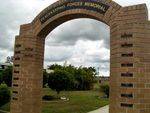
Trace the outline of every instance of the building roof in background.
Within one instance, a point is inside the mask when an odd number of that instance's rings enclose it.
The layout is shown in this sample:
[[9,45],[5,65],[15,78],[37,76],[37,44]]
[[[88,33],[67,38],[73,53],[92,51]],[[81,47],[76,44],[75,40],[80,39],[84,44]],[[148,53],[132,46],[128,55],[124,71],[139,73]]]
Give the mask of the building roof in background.
[[4,62],[6,63],[0,63],[0,65],[7,66],[12,66],[12,63],[8,62]]

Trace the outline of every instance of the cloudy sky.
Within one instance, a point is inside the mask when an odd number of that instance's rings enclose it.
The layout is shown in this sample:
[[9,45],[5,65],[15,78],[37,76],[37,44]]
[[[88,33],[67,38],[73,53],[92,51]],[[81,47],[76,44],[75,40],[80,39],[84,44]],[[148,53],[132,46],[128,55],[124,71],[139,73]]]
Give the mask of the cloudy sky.
[[[77,20],[72,20],[65,23],[59,26],[50,33],[46,38],[45,55],[44,67],[51,64],[56,63],[63,64],[65,60],[66,61],[70,64],[77,66],[93,66],[100,69],[100,74],[103,75],[108,76],[109,74],[109,51],[110,53],[109,46],[109,27],[106,25],[98,21],[90,19],[75,19]],[[28,23],[32,21],[36,15],[46,7],[55,2],[57,0],[0,0],[0,62],[5,62],[5,60],[7,56],[12,56],[13,54],[13,49],[15,37],[15,35],[18,35],[19,31],[19,26],[22,24]],[[150,13],[150,0],[114,0],[118,3],[123,6],[133,5],[141,3],[146,3]]]

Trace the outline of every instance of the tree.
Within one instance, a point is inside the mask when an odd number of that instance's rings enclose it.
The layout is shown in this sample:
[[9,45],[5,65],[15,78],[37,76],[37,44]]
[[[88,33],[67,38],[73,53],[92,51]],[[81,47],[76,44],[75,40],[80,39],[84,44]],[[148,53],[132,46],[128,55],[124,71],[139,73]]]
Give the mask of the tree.
[[95,74],[93,73],[96,73],[92,70],[90,69],[92,68],[88,68],[84,67],[85,68],[79,67],[78,70],[77,68],[74,76],[75,76],[76,83],[75,81],[75,86],[77,90],[89,90],[93,88],[94,78]]
[[54,65],[49,66],[49,69],[51,69],[55,71],[58,70],[66,71],[67,73],[73,76],[73,82],[74,82],[72,86],[70,86],[70,89],[73,90],[89,90],[93,88],[93,83],[95,82],[95,78],[96,72],[95,68],[91,67],[80,67],[78,68],[71,65],[67,66],[63,66],[56,64],[52,64]]
[[12,66],[11,66],[7,68],[2,72],[1,80],[2,78],[2,82],[6,83],[7,85],[7,86],[11,87],[12,81]]
[[86,77],[84,77],[86,73],[83,69],[82,71],[82,68],[78,68],[76,71],[74,76],[76,81],[75,86],[77,87],[74,89],[79,90],[84,90],[84,78]]
[[47,87],[46,86],[48,82],[48,74],[45,69],[44,71],[43,69],[43,87]]
[[2,76],[3,70],[0,70],[0,85],[2,82]]
[[62,66],[57,64],[53,64],[53,65],[48,66],[48,69],[54,70],[57,69],[62,69],[64,67]]
[[1,106],[9,102],[10,100],[10,91],[6,84],[1,84],[0,87],[0,106]]
[[64,70],[62,70],[56,69],[58,70],[55,69],[54,73],[50,73],[49,75],[48,82],[49,89],[50,87],[51,89],[56,91],[58,95],[60,92],[60,91],[67,90],[69,90],[71,88],[69,87],[73,85],[73,78],[71,74]]
[[105,85],[101,85],[100,88],[103,93],[107,96],[108,99],[109,97],[109,85],[107,84],[103,84]]

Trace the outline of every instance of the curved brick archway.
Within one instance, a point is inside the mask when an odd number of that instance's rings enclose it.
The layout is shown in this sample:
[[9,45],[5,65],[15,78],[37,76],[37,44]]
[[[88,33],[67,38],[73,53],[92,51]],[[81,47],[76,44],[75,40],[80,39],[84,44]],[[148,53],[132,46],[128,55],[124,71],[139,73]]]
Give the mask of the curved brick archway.
[[13,93],[11,101],[11,113],[41,113],[42,101],[41,99],[42,95],[42,74],[44,55],[45,37],[55,28],[61,24],[69,20],[79,18],[90,18],[98,20],[103,22],[110,26],[110,50],[111,54],[110,59],[110,87],[111,85],[110,94],[110,113],[150,113],[150,83],[150,70],[149,72],[150,62],[149,46],[150,38],[149,40],[150,32],[150,23],[148,20],[148,13],[146,5],[144,4],[126,7],[122,7],[116,3],[110,0],[59,0],[59,1],[51,5],[45,9],[29,24],[21,25],[20,30],[19,36],[16,36],[14,61],[13,80]]
[[[35,31],[34,31],[36,35],[40,36],[42,35],[47,36],[54,28],[67,21],[72,19],[81,18],[90,18],[95,19],[101,21],[110,26],[110,25],[115,17],[115,16],[117,12],[121,7],[121,6],[114,2],[107,0],[93,0],[93,3],[92,0],[85,0],[83,3],[83,0],[68,0],[68,2],[66,2],[67,0],[61,0],[51,5],[42,11],[33,21]],[[61,9],[55,12],[57,13],[51,14],[55,9],[60,9],[59,8]]]

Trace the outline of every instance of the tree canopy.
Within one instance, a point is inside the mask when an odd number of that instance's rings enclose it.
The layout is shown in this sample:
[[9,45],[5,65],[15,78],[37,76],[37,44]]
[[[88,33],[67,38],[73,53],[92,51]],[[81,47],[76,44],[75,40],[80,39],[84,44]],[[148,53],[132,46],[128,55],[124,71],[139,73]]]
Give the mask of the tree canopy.
[[7,86],[11,87],[12,81],[12,66],[9,66],[9,67],[2,71],[0,78],[0,83],[4,83],[3,82],[7,84]]
[[56,64],[52,64],[54,65],[49,66],[49,70],[50,69],[55,71],[53,73],[49,73],[48,76],[49,76],[48,79],[48,83],[50,88],[57,91],[58,93],[57,89],[66,90],[89,90],[93,88],[93,84],[95,79],[96,72],[95,68],[91,67],[78,67],[78,68],[71,65],[67,66],[63,66]]
[[54,90],[55,90],[59,95],[60,91],[66,90],[69,90],[70,86],[74,85],[73,84],[73,78],[71,74],[64,70],[58,70],[60,69],[56,70],[55,71],[55,72],[50,74],[49,76],[48,83],[49,87]]

